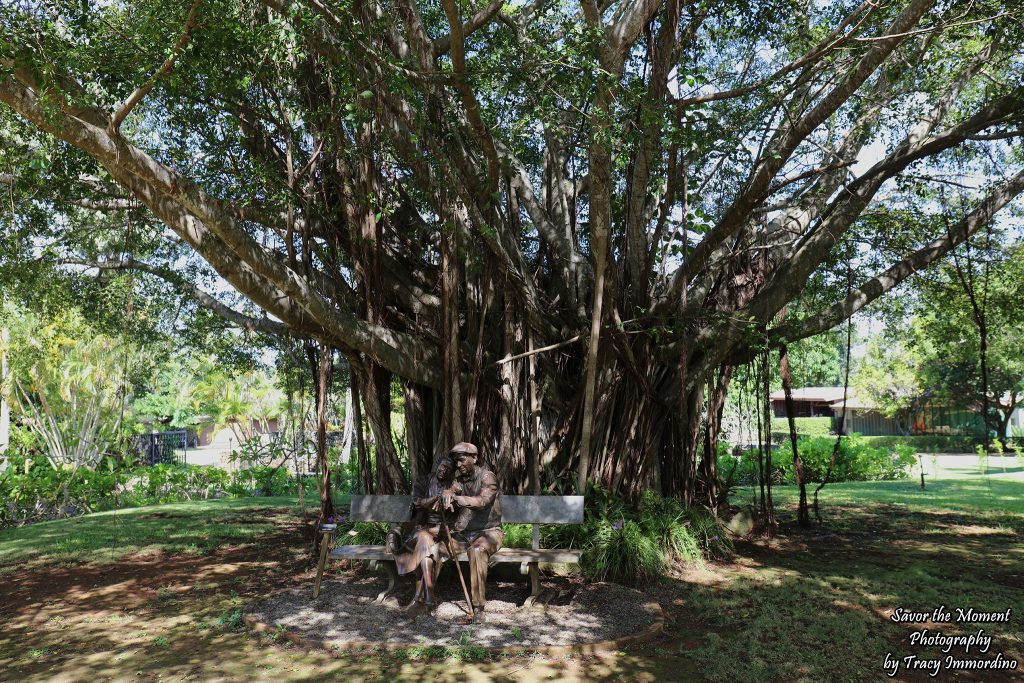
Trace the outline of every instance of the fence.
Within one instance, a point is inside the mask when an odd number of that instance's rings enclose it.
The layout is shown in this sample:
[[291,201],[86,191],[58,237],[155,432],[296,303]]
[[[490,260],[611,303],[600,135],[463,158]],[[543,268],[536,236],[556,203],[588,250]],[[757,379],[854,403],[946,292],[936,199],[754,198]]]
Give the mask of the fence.
[[[981,415],[975,412],[939,407],[925,407],[918,412],[912,423],[908,424],[889,418],[874,410],[856,410],[846,417],[845,433],[855,432],[865,436],[879,436],[902,435],[908,432],[917,435],[937,435],[982,437],[984,433],[984,425]],[[837,415],[833,420],[833,430],[838,426],[838,410]]]
[[173,464],[187,464],[187,453],[190,445],[195,446],[195,438],[186,429],[156,433],[139,435],[135,440],[136,450],[144,464],[151,465],[162,463]]

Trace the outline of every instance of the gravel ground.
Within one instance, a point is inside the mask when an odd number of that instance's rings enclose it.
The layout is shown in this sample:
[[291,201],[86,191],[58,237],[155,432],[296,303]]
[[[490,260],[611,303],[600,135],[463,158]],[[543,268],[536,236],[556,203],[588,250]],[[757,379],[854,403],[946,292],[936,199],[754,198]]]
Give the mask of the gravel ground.
[[402,608],[411,601],[413,590],[410,582],[403,581],[398,596],[379,606],[372,601],[387,583],[381,576],[362,571],[346,581],[324,581],[318,600],[310,599],[311,586],[289,590],[269,597],[251,606],[248,611],[258,620],[272,626],[281,626],[305,638],[335,643],[368,642],[438,645],[470,644],[488,647],[520,646],[533,647],[590,643],[627,636],[645,630],[653,623],[657,610],[648,605],[649,599],[638,591],[614,584],[589,584],[558,577],[544,580],[543,585],[551,599],[544,607],[525,609],[520,607],[529,595],[526,576],[516,582],[489,577],[487,609],[480,623],[468,625],[460,586],[453,572],[446,569],[437,589],[439,604],[433,615],[412,616]]

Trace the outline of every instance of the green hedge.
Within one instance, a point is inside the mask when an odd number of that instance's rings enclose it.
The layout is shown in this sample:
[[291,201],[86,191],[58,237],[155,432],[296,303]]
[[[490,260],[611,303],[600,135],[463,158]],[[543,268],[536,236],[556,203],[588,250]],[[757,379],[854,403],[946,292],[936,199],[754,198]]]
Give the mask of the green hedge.
[[[891,449],[898,445],[907,446],[918,452],[961,453],[973,453],[980,439],[969,435],[914,435],[910,436],[892,435],[882,436],[860,436],[864,443],[873,447]],[[797,435],[800,438],[829,436],[833,425],[830,417],[815,417],[813,418],[795,418]],[[786,418],[776,418],[772,420],[773,442],[779,445],[788,443],[789,428]]]
[[[829,435],[832,431],[832,418],[828,417],[798,417],[794,419],[796,431],[799,436],[813,437]],[[772,429],[774,438],[779,438],[788,439],[789,427],[787,418],[774,418],[772,421]]]
[[963,453],[974,453],[976,445],[980,443],[979,439],[968,435],[958,436],[932,435],[915,435],[913,436],[877,436],[861,437],[865,442],[874,447],[893,448],[898,445],[910,447],[916,452]]
[[0,527],[53,518],[71,516],[87,512],[172,502],[228,496],[276,496],[294,494],[298,483],[284,468],[252,467],[232,472],[216,467],[161,464],[152,466],[135,466],[118,459],[106,458],[94,469],[55,468],[42,456],[27,457],[16,453],[9,459],[9,467],[0,477]]
[[[915,461],[915,450],[905,444],[895,443],[889,446],[879,446],[870,442],[869,438],[855,434],[842,437],[840,448],[831,477],[832,482],[900,479],[907,477]],[[821,482],[825,475],[835,446],[835,436],[803,437],[798,439],[797,447],[804,465],[807,482]],[[736,483],[753,484],[758,480],[757,450],[747,450],[738,457],[727,454],[719,456],[719,471],[724,476],[736,468],[734,479]],[[772,482],[777,483],[796,483],[791,446],[787,440],[784,444],[774,446],[772,450]]]

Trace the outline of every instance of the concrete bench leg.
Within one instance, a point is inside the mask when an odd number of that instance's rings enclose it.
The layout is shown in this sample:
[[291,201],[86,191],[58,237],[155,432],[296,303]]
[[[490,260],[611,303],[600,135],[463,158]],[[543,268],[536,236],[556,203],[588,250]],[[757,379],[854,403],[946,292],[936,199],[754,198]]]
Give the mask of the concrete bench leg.
[[523,608],[529,608],[535,605],[541,593],[541,587],[539,579],[539,564],[536,562],[530,562],[528,565],[528,573],[530,578],[531,590],[531,594],[524,603]]
[[397,589],[398,576],[397,567],[393,561],[377,561],[378,566],[382,566],[387,571],[389,584],[387,588],[378,595],[375,601],[377,603],[382,603],[389,598],[393,596]]
[[333,538],[333,533],[328,532],[324,532],[322,536],[321,543],[320,552],[313,592],[313,600],[318,597],[320,590],[322,578],[329,550],[330,543]]

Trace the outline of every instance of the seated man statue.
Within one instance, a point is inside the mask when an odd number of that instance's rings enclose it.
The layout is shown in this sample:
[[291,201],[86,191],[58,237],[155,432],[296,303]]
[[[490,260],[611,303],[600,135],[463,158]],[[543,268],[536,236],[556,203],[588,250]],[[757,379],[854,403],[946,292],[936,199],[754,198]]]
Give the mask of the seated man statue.
[[[459,508],[459,516],[452,529],[452,535],[457,552],[466,552],[469,560],[471,579],[471,596],[475,620],[485,608],[485,585],[490,557],[500,548],[504,535],[501,526],[501,504],[495,475],[486,467],[478,463],[478,448],[471,443],[459,442],[450,450],[458,471],[457,482],[461,487],[461,492],[441,493],[442,507],[452,503]],[[442,546],[440,550],[447,557],[446,547]]]
[[[441,560],[441,547],[445,539],[441,538],[442,513],[441,515],[442,495],[452,496],[462,491],[460,484],[454,481],[455,468],[451,459],[446,456],[438,459],[433,472],[414,486],[410,521],[392,529],[388,534],[387,547],[394,557],[398,574],[405,575],[415,572],[416,582],[416,591],[410,608],[432,610],[435,604],[434,595],[434,583]],[[454,512],[451,501],[447,500],[447,510]]]

